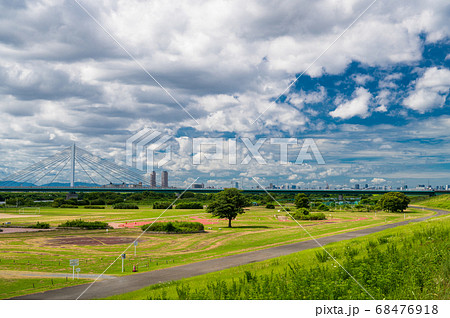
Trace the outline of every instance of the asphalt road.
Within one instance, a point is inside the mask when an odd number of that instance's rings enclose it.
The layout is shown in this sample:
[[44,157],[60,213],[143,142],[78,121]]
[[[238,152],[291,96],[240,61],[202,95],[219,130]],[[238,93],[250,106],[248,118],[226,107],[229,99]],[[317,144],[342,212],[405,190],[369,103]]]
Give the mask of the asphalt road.
[[48,300],[98,299],[134,291],[158,283],[178,280],[184,278],[196,276],[242,265],[261,261],[282,256],[309,249],[318,247],[318,243],[325,245],[329,243],[352,239],[410,223],[423,221],[432,217],[450,213],[447,211],[427,208],[425,209],[437,212],[436,215],[390,224],[324,237],[315,240],[311,240],[235,255],[169,268],[119,277],[114,279],[100,280],[93,284],[86,284],[22,296],[11,298],[13,299]]

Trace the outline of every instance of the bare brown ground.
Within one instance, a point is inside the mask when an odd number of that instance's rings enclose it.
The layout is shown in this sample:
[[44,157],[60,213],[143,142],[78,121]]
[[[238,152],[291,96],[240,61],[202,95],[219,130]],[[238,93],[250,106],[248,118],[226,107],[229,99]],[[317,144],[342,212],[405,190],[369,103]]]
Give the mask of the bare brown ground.
[[91,237],[85,236],[87,237],[60,237],[52,239],[47,240],[45,245],[52,246],[74,245],[83,246],[95,246],[108,245],[131,244],[136,238],[122,237]]
[[38,217],[42,216],[38,214],[20,214],[22,215],[16,214],[12,214],[0,213],[0,219],[20,218]]

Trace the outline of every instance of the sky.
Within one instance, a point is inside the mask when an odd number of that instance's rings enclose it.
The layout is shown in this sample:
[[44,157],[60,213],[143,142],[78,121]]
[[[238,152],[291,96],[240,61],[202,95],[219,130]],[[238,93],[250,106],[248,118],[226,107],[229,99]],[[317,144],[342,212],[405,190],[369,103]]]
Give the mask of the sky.
[[[438,0],[367,1],[363,0],[271,1],[154,1],[19,0],[0,2],[0,178],[54,154],[75,142],[81,148],[122,165],[126,164],[126,140],[145,127],[169,137],[171,159],[156,171],[169,170],[169,185],[184,187],[195,181],[210,186],[227,186],[236,181],[245,187],[256,187],[255,178],[263,185],[271,183],[297,185],[303,187],[339,187],[360,184],[415,187],[419,184],[450,185],[450,100],[450,2]],[[227,150],[230,139],[236,140],[237,164],[230,164],[228,149],[222,158],[193,163],[192,138],[221,138]],[[299,163],[295,160],[306,140],[313,140],[324,161],[321,165],[309,148],[310,159]],[[245,160],[249,151],[243,139],[255,144],[265,140],[259,150],[264,163],[251,156]],[[288,138],[296,143],[287,146],[287,163],[282,160],[281,146],[272,138]],[[162,150],[154,156],[163,156],[166,152]],[[214,151],[205,146],[204,152]]]

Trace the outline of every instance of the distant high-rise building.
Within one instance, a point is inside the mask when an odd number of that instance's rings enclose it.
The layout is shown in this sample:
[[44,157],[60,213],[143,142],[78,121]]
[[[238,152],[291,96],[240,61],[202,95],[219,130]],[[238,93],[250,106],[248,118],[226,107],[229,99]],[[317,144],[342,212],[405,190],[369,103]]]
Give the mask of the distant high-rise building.
[[295,190],[296,189],[296,185],[293,185],[292,184],[291,189]]
[[204,188],[204,184],[203,183],[199,184],[194,183],[191,187],[194,189],[200,189]]
[[367,189],[368,189],[369,185],[368,187],[368,184],[365,184],[364,188]]
[[170,187],[168,185],[168,172],[166,171],[162,171],[161,176],[161,186],[162,188],[166,188]]
[[238,189],[239,189],[239,183],[237,182],[235,182],[235,188]]
[[150,184],[151,188],[156,188],[156,172],[154,171],[153,170],[150,176]]
[[360,185],[359,184],[355,184],[354,187],[357,191],[358,190],[360,189]]

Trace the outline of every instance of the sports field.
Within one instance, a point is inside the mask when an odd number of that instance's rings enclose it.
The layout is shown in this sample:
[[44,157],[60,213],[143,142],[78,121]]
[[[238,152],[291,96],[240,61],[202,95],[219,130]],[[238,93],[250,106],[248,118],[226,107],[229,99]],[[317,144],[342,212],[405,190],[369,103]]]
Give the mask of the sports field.
[[[3,211],[0,215],[0,224],[10,222],[12,226],[25,226],[41,222],[49,222],[53,227],[68,220],[81,219],[91,221],[103,221],[114,225],[115,229],[105,230],[57,230],[17,233],[0,233],[0,274],[3,278],[0,282],[0,298],[6,298],[10,296],[9,290],[14,290],[14,295],[19,295],[23,284],[29,277],[19,275],[26,272],[55,273],[66,273],[70,276],[73,270],[69,265],[69,259],[80,259],[80,274],[100,274],[143,232],[138,225],[152,221],[164,212],[141,205],[139,210],[115,210],[110,207],[101,209],[40,208],[39,215],[26,213],[34,213],[36,209],[12,210]],[[260,207],[252,207],[233,221],[233,228],[227,228],[227,221],[214,219],[203,210],[167,210],[158,221],[176,220],[197,221],[205,224],[205,233],[187,234],[154,234],[146,233],[140,237],[135,256],[133,245],[128,250],[123,274],[120,259],[104,273],[110,275],[131,275],[133,266],[137,266],[139,272],[189,263],[305,240],[310,238],[298,224],[287,217],[286,212]],[[411,209],[405,214],[339,211],[326,213],[328,220],[318,221],[304,221],[300,222],[314,237],[318,237],[428,215],[432,212]],[[15,272],[14,279],[8,280],[5,276],[11,271]],[[61,287],[44,280],[48,285],[48,289]],[[22,290],[23,294],[39,291],[28,288]],[[46,289],[41,285],[40,290]]]

